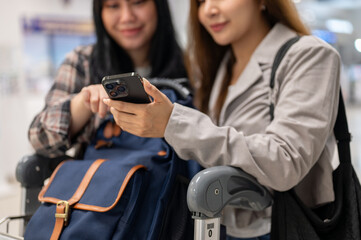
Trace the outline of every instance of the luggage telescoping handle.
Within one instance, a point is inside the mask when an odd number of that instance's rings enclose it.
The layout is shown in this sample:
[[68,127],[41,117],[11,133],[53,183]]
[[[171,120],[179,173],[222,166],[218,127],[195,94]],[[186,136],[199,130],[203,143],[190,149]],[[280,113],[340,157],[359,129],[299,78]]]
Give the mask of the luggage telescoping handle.
[[194,239],[199,240],[214,240],[219,239],[220,229],[220,219],[222,210],[227,205],[231,205],[237,207],[254,211],[260,211],[272,205],[272,198],[270,192],[256,181],[256,179],[238,168],[227,166],[218,166],[205,169],[194,176],[188,188],[187,197],[187,201],[188,207],[192,214],[195,221],[195,226]]

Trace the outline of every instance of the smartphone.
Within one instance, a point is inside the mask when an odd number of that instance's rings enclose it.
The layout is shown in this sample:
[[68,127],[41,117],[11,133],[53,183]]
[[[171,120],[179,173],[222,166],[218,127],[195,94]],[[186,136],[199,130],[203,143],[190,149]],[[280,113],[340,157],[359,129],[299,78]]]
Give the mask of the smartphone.
[[150,98],[144,89],[141,76],[134,72],[130,72],[132,73],[118,74],[119,75],[105,76],[102,80],[102,84],[110,99],[134,103],[149,103],[151,102]]

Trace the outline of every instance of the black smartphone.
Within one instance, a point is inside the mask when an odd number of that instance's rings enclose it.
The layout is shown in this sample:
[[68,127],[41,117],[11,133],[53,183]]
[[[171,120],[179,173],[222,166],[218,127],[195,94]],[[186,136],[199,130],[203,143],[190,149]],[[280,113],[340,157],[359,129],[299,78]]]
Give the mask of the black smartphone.
[[102,80],[102,84],[110,99],[134,103],[149,103],[151,102],[150,98],[146,92],[145,93],[144,87],[142,81],[142,77],[138,74],[134,72],[130,72],[132,73],[118,74],[119,75],[105,76]]

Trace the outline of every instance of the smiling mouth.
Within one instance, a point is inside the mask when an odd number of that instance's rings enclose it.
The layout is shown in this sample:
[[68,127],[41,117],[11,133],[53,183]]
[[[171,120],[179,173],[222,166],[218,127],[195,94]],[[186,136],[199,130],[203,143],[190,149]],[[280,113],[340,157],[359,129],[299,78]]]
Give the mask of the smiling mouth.
[[129,28],[120,30],[121,33],[125,36],[129,37],[137,35],[142,29],[142,27],[137,27],[139,28]]
[[218,32],[222,30],[227,24],[227,22],[223,22],[225,23],[219,23],[210,25],[210,27],[214,32]]

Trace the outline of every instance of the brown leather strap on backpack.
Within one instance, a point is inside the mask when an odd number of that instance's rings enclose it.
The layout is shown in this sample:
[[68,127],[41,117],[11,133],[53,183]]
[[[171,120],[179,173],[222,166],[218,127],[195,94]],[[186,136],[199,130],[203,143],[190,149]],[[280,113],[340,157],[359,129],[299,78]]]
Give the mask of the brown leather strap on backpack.
[[54,180],[57,173],[64,162],[58,165],[58,166],[54,171],[48,183],[42,190],[39,195],[39,201],[56,204],[56,210],[55,217],[56,219],[51,238],[51,240],[57,240],[61,235],[63,228],[68,225],[70,218],[70,212],[72,209],[76,209],[88,211],[101,212],[105,212],[110,210],[114,208],[120,199],[128,183],[131,179],[135,172],[136,172],[140,169],[146,169],[145,165],[138,165],[134,166],[130,169],[126,175],[115,199],[113,203],[108,206],[96,206],[89,204],[84,204],[79,202],[84,194],[94,175],[102,163],[107,160],[98,159],[91,164],[84,176],[81,182],[76,190],[68,201],[57,198],[48,196],[44,197],[49,187]]
[[61,234],[63,227],[67,225],[69,214],[69,206],[68,202],[64,201],[60,202],[56,205],[56,215],[55,213],[56,220],[52,235],[51,236],[50,240],[58,240]]
[[[77,189],[71,198],[67,201],[63,201],[61,200],[56,203],[56,210],[55,217],[56,219],[55,224],[51,238],[51,240],[56,240],[60,237],[63,227],[67,225],[69,220],[70,207],[78,202],[81,198],[88,186],[92,178],[97,170],[100,166],[105,160],[103,159],[99,159],[94,161],[87,171]],[[42,197],[46,190],[39,195],[39,199],[46,200],[50,200],[52,201],[57,199]],[[53,179],[53,175],[51,179]]]

